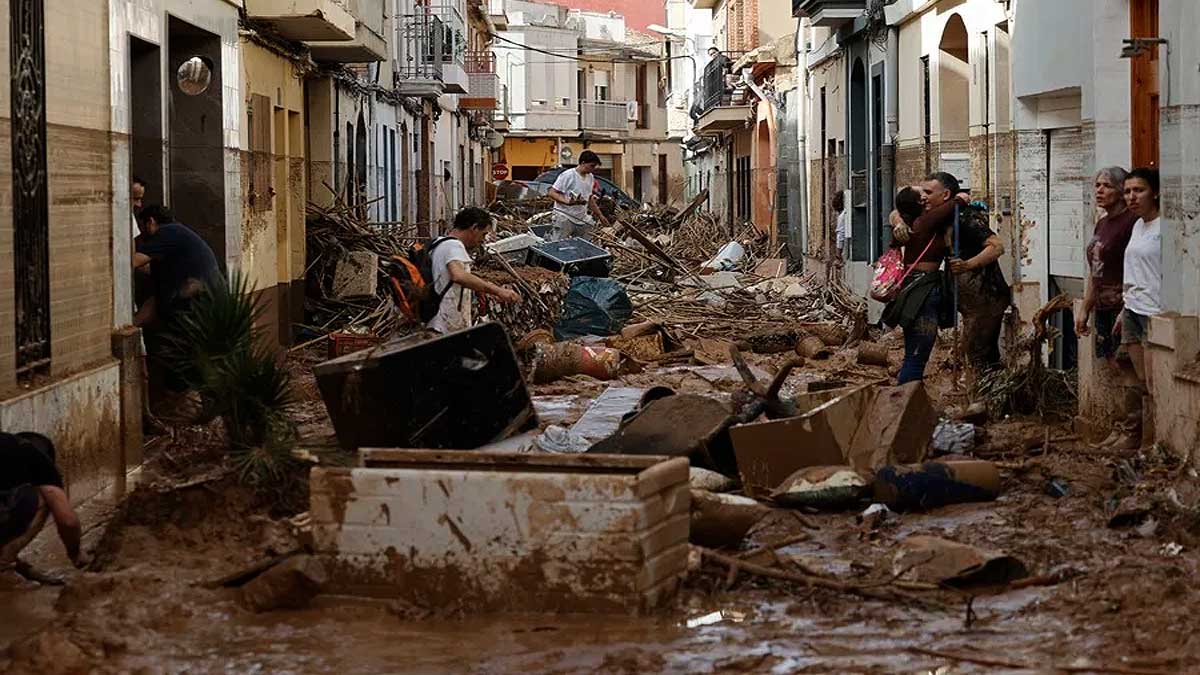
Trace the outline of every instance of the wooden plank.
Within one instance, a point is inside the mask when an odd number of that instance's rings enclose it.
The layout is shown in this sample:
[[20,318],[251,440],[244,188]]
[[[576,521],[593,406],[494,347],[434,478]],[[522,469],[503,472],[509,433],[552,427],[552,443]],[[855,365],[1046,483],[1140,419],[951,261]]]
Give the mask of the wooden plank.
[[657,463],[638,474],[634,490],[635,497],[645,498],[679,484],[687,484],[689,477],[689,460],[685,457],[678,457]]
[[699,192],[689,205],[675,218],[674,223],[676,227],[687,221],[699,206],[706,201],[709,195],[709,190],[706,188]]
[[413,469],[418,468],[459,469],[489,471],[530,471],[539,466],[570,473],[606,473],[637,474],[655,465],[674,460],[664,456],[645,456],[590,454],[569,455],[545,453],[515,454],[485,452],[384,448],[364,448],[359,451],[360,465],[365,468],[398,468]]

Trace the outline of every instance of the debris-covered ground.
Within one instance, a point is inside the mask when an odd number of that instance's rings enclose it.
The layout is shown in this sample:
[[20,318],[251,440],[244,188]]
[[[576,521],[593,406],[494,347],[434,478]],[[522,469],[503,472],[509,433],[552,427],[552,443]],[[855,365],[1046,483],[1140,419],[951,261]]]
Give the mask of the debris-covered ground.
[[[991,413],[969,408],[951,331],[940,338],[924,387],[890,388],[903,354],[901,334],[867,325],[865,304],[836,281],[790,272],[782,249],[751,228],[736,233],[697,208],[693,205],[612,214],[618,225],[598,231],[596,241],[612,254],[604,278],[565,274],[532,256],[509,258],[505,245],[524,242],[545,219],[545,204],[493,205],[500,243],[476,262],[477,274],[522,293],[520,305],[479,304],[477,314],[506,328],[501,360],[516,360],[517,386],[483,408],[499,409],[527,384],[539,424],[525,434],[503,418],[505,452],[643,451],[648,426],[656,446],[723,473],[692,471],[689,552],[683,586],[666,608],[641,616],[478,614],[461,604],[430,606],[320,594],[327,572],[314,562],[307,467],[347,464],[356,459],[341,450],[312,368],[325,360],[409,332],[396,310],[388,261],[405,254],[414,232],[369,227],[349,208],[309,209],[307,322],[284,370],[296,399],[285,411],[299,446],[262,459],[244,448],[233,461],[221,422],[179,427],[149,443],[135,492],[118,504],[98,498],[82,510],[94,561],[86,572],[71,572],[50,529],[29,550],[30,563],[65,576],[65,585],[0,595],[0,673],[228,672],[612,673],[693,672],[981,673],[1000,672],[1164,673],[1200,670],[1195,604],[1200,598],[1200,476],[1181,460],[1153,447],[1129,454],[1095,450],[1072,430],[1070,377],[1041,367],[1048,309],[1006,337],[1010,363],[980,387]],[[966,493],[938,493],[938,477],[901,466],[925,458],[975,461],[982,474]],[[731,428],[807,419],[749,448]],[[445,397],[440,379],[401,378],[412,399]],[[812,452],[847,466],[795,468],[789,458]],[[359,379],[331,399],[359,408]],[[480,374],[491,365],[474,351],[460,359]],[[948,417],[978,421],[933,429]],[[900,507],[915,494],[918,508]]]
[[[695,548],[686,585],[672,608],[647,617],[469,615],[450,609],[320,599],[309,609],[254,613],[236,585],[240,573],[298,548],[300,524],[233,483],[217,458],[211,429],[188,429],[154,450],[141,490],[124,504],[96,546],[93,570],[68,577],[66,586],[5,597],[0,605],[8,648],[0,667],[5,672],[781,672],[1185,672],[1200,667],[1200,646],[1195,641],[1200,515],[1194,473],[1153,449],[1125,456],[1094,453],[1062,426],[1047,429],[1035,420],[1007,420],[989,425],[974,453],[1004,466],[1002,495],[994,502],[948,506],[928,512],[861,518],[865,503],[830,514],[775,508],[739,548],[708,557]],[[932,591],[893,566],[901,541],[926,534],[1009,554],[1027,567],[1036,585]],[[571,424],[608,385],[580,377],[534,388],[546,424]],[[733,392],[741,381],[710,367],[666,367],[625,376],[620,383],[637,387],[662,384],[697,393]],[[324,443],[330,433],[313,388],[296,410],[306,441]],[[855,370],[843,354],[793,373],[784,388]],[[773,373],[779,358],[750,356],[751,366]],[[320,356],[299,354],[296,372]],[[944,351],[931,367],[936,370],[949,360]]]

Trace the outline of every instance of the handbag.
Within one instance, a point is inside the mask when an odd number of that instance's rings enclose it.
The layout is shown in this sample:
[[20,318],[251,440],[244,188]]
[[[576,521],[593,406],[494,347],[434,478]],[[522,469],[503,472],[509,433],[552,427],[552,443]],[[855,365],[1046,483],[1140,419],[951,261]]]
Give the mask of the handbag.
[[[906,267],[903,262],[903,256],[901,250],[893,247],[883,254],[876,263],[874,275],[869,294],[872,299],[885,304],[891,302],[898,295],[904,281],[915,267],[916,262]],[[930,238],[925,248],[916,260],[920,261],[932,245],[934,238]]]

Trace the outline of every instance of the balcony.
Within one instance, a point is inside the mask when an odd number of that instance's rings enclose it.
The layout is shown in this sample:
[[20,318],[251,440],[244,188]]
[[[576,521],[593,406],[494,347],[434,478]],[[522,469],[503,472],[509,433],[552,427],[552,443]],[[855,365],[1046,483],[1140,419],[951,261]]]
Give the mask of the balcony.
[[585,131],[629,131],[631,105],[627,102],[583,100],[580,104],[580,128]]
[[467,51],[464,66],[468,80],[468,94],[459,99],[459,108],[467,110],[496,110],[499,100],[499,78],[496,72],[496,57],[491,51]]
[[793,16],[798,17],[808,17],[814,26],[836,28],[855,19],[863,14],[868,8],[868,0],[792,0]]
[[335,0],[245,0],[245,9],[249,18],[267,23],[284,38],[297,41],[347,41],[355,38],[355,19],[342,4]]
[[737,84],[720,63],[713,61],[708,64],[702,77],[695,85],[693,98],[694,102],[689,113],[695,123],[694,128],[697,134],[708,134],[734,130],[745,124],[751,109],[748,89],[743,85]]
[[354,39],[347,41],[311,41],[307,43],[314,61],[321,62],[348,63],[371,63],[385,60],[388,53],[388,47],[384,38],[359,21],[355,27]]
[[414,13],[399,17],[400,58],[397,64],[397,86],[401,95],[421,97],[435,97],[445,94],[469,94],[469,82],[465,68],[466,30],[462,15],[453,4],[435,4],[428,6],[416,6]]
[[504,30],[508,28],[507,4],[507,0],[486,0],[486,5],[487,13],[494,26],[500,30]]

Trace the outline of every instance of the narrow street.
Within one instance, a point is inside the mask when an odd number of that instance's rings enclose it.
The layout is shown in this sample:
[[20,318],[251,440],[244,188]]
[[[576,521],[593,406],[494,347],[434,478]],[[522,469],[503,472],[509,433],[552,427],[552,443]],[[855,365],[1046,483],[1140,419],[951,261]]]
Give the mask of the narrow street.
[[[987,440],[970,453],[1005,465],[1002,495],[994,502],[945,506],[926,513],[893,514],[881,523],[859,517],[862,508],[817,513],[776,508],[737,549],[747,553],[807,535],[802,541],[747,558],[770,566],[770,557],[824,578],[864,588],[888,589],[897,576],[892,558],[904,539],[927,534],[1006,553],[1022,561],[1033,578],[1064,571],[1061,584],[903,592],[888,600],[772,579],[692,559],[678,599],[649,616],[543,614],[481,615],[456,607],[430,608],[393,601],[318,598],[310,609],[256,614],[245,610],[235,589],[213,588],[211,582],[296,545],[286,519],[273,518],[213,465],[220,453],[205,444],[205,429],[182,429],[144,468],[147,490],[131,498],[97,547],[98,571],[74,579],[60,592],[51,588],[4,602],[10,638],[44,624],[37,639],[11,652],[13,672],[333,672],[499,673],[504,672],[1032,672],[1071,666],[1071,672],[1150,673],[1188,671],[1200,662],[1194,639],[1196,516],[1170,507],[1170,490],[1185,504],[1197,499],[1191,472],[1153,448],[1121,457],[1095,453],[1076,440],[1029,448],[1029,438],[1070,436],[1069,426],[1020,420],[986,425]],[[585,380],[533,388],[543,424],[569,425],[608,384]],[[625,377],[612,385],[643,387],[662,385],[719,396],[737,388],[736,375],[710,384],[695,367],[670,367]],[[332,433],[320,402],[312,399],[294,408],[308,443],[322,443]],[[826,367],[805,368],[789,377],[785,390],[847,370],[846,354],[837,354]],[[321,356],[310,351],[293,356],[299,372]],[[770,370],[779,358],[751,358],[752,365]],[[1145,505],[1145,513],[1115,503],[1130,497]],[[1066,496],[1047,494],[1054,478],[1065,485]],[[1115,512],[1132,514],[1125,525],[1110,527]],[[932,368],[945,364],[947,355],[939,352]]]
[[0,69],[12,83],[0,90],[0,428],[0,674],[237,673],[773,673],[1069,673],[1147,675],[1200,672],[1200,85],[1200,2],[1187,0],[0,0]]

